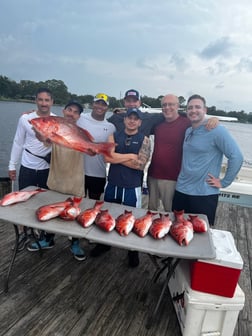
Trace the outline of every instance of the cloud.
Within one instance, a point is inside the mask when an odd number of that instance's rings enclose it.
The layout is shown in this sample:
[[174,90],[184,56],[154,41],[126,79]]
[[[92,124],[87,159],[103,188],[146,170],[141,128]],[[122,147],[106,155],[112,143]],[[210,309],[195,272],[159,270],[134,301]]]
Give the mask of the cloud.
[[207,59],[212,59],[221,56],[226,57],[230,55],[232,50],[233,44],[230,39],[230,37],[226,36],[227,37],[223,37],[207,45],[199,54],[200,57]]
[[236,65],[236,69],[239,71],[252,72],[252,58],[251,56],[249,57],[245,57],[240,59],[239,63]]
[[222,82],[218,83],[215,87],[216,89],[220,89],[224,88],[224,84],[225,83]]

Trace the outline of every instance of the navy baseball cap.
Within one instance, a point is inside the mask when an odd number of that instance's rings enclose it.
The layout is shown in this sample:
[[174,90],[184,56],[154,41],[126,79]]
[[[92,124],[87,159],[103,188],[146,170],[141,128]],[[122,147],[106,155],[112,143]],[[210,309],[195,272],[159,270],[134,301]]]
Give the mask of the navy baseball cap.
[[140,96],[138,91],[134,89],[129,89],[131,90],[127,90],[125,93],[124,99],[126,99],[128,97],[133,97],[137,99],[135,100],[140,100]]
[[131,108],[127,109],[126,113],[126,117],[128,117],[132,114],[136,114],[139,119],[142,120],[142,113],[139,109],[135,108]]

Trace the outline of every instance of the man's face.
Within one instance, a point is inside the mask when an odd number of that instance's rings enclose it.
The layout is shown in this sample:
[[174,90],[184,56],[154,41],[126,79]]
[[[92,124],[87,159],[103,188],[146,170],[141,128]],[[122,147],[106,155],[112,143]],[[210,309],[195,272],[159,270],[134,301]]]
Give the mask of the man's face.
[[50,110],[53,104],[53,100],[51,96],[46,92],[42,92],[38,94],[36,98],[36,102],[39,114],[44,115],[48,115],[50,114]]
[[126,109],[133,108],[139,108],[141,105],[141,101],[137,99],[138,98],[131,96],[133,97],[128,96],[130,97],[126,97],[124,100],[124,105]]
[[176,96],[172,95],[168,95],[163,97],[161,104],[163,114],[166,121],[170,122],[174,120],[178,117],[178,112],[179,104],[178,99]]
[[141,119],[134,113],[133,113],[124,118],[125,129],[131,132],[134,131],[138,130],[138,129],[141,125]]
[[200,99],[191,99],[187,106],[187,116],[190,120],[192,124],[199,124],[204,120],[206,112],[206,108],[202,100]]
[[63,110],[63,114],[65,118],[69,121],[76,123],[77,121],[80,117],[79,107],[75,105],[71,105],[69,106]]
[[108,109],[108,105],[102,100],[98,100],[98,101],[93,102],[93,106],[92,115],[94,119],[100,120],[104,120],[105,116],[106,113]]

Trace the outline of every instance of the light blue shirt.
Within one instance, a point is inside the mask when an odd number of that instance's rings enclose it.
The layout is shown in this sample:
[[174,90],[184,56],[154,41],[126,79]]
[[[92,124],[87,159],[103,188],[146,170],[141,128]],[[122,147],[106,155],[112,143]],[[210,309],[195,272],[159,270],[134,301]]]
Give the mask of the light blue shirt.
[[221,167],[223,159],[223,155],[227,158],[228,162],[227,169],[224,177],[221,182],[223,188],[228,186],[233,182],[243,163],[243,156],[237,144],[224,126],[218,125],[215,129],[208,131],[205,127],[205,125],[202,125],[194,129],[191,127],[186,130],[184,143],[183,144],[183,157],[181,170],[177,181],[176,190],[185,194],[192,195],[211,195],[219,193],[219,189],[211,186],[206,182],[209,173],[215,177],[219,177],[221,171]]

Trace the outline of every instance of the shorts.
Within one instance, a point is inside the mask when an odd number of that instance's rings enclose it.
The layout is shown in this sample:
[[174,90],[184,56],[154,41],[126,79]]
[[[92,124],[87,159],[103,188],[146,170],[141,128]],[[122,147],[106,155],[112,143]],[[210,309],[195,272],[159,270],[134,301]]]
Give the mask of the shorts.
[[115,186],[109,183],[107,183],[105,190],[104,197],[104,201],[109,202],[121,204],[139,208],[141,208],[141,199],[142,201],[141,187],[129,188],[124,188]]
[[89,176],[85,175],[85,194],[91,194],[100,195],[104,192],[104,188],[106,183],[106,178],[101,177],[97,177]]
[[184,210],[185,213],[196,214],[202,214],[206,215],[208,219],[209,225],[214,225],[216,211],[218,203],[218,194],[198,196],[184,194],[176,190],[174,195],[172,207],[172,211],[177,210],[177,211]]

